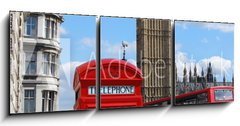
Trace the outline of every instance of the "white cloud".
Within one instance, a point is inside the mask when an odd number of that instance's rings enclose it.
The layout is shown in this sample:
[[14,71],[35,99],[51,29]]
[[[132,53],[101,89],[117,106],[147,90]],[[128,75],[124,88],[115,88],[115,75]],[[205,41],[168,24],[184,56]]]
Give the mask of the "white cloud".
[[178,51],[175,56],[175,59],[176,63],[183,63],[183,64],[190,61],[188,58],[186,53]]
[[181,26],[184,30],[188,29],[189,25],[198,25],[206,29],[211,30],[219,30],[223,32],[233,32],[234,30],[234,24],[226,23],[220,23],[204,22],[197,22],[191,21],[193,22],[185,21],[179,21],[181,22],[177,22],[176,25]]
[[101,48],[102,52],[109,53],[109,54],[118,55],[121,51],[121,44],[120,43],[116,44],[111,43],[108,41],[103,41],[102,43],[102,47]]
[[178,20],[175,24],[178,26],[182,27],[183,31],[184,30],[188,29],[188,25],[190,22],[185,21],[187,22],[180,21],[179,23]]
[[176,42],[175,45],[175,50],[177,51],[181,50],[182,46],[180,43]]
[[62,69],[60,70],[60,74],[65,76],[66,78],[67,83],[68,83],[70,86],[73,78],[72,77],[74,74],[76,67],[86,62],[82,62],[74,61],[73,62],[69,62],[61,65]]
[[76,61],[72,62],[69,62],[61,65],[60,70],[60,89],[59,94],[60,92],[59,102],[60,106],[59,107],[60,110],[72,110],[73,108],[74,103],[75,99],[75,94],[73,88],[73,78],[76,67],[84,63],[85,62],[81,62]]
[[136,66],[137,66],[136,61],[132,59],[128,59],[127,62],[128,62]]
[[213,75],[214,74],[217,76],[222,76],[224,73],[230,76],[232,73],[232,65],[231,61],[223,58],[219,56],[215,56],[211,57],[207,59],[203,59],[198,62],[200,66],[204,67],[205,69],[210,61],[211,62],[213,71]]
[[204,38],[200,41],[203,43],[208,43],[208,39],[206,38]]
[[190,64],[189,66],[190,61],[187,56],[187,54],[182,52],[178,51],[175,56],[175,60],[177,69],[177,74],[180,80],[182,79],[183,75],[183,70],[186,63],[186,67],[188,71]]
[[203,27],[208,29],[209,30],[219,30],[223,32],[233,32],[234,30],[234,24],[230,24],[218,23],[202,23],[202,25]]
[[218,79],[221,78],[222,78],[225,73],[227,77],[231,77],[232,76],[233,68],[233,63],[229,60],[219,56],[213,56],[209,58],[202,59],[198,61],[192,60],[192,58],[190,59],[186,53],[179,51],[177,51],[175,56],[175,60],[177,68],[178,79],[181,80],[182,80],[183,76],[183,70],[186,63],[187,75],[190,69],[190,65],[191,66],[192,74],[193,74],[194,67],[196,64],[197,70],[197,74],[200,75],[201,75],[202,68],[204,70],[204,74],[206,74],[207,68],[209,64],[210,61],[212,65],[212,68],[214,76],[219,80],[217,81],[223,81]]
[[[101,42],[102,47],[101,48],[102,54],[106,54],[110,57],[115,58],[122,58],[122,49],[123,51],[122,47],[121,42],[117,43],[110,43],[110,42],[106,40]],[[133,42],[126,42],[128,43],[128,47],[126,49],[126,55],[133,53],[136,53],[136,41],[131,41]]]
[[128,47],[126,49],[127,54],[128,53],[132,53],[132,52],[136,53],[136,41],[132,41],[134,42],[128,42]]
[[62,26],[60,26],[60,33],[61,35],[65,35],[68,34],[67,30]]
[[96,45],[96,40],[93,38],[89,38],[88,37],[81,39],[80,42],[82,45],[89,47],[95,47]]

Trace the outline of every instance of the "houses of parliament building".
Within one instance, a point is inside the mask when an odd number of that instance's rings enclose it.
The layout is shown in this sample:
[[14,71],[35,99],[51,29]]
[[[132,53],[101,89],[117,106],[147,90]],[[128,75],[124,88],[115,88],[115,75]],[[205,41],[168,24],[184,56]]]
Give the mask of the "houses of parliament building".
[[225,74],[224,74],[222,82],[217,82],[217,80],[215,76],[213,74],[212,66],[211,62],[208,64],[206,76],[204,73],[204,72],[203,68],[202,68],[200,77],[197,73],[197,68],[195,64],[193,74],[191,68],[190,69],[188,75],[187,74],[186,63],[183,71],[183,79],[181,83],[179,80],[177,74],[177,69],[175,66],[176,76],[176,95],[183,94],[190,92],[207,88],[215,86],[233,86],[234,84],[234,77],[232,77],[232,82],[226,82],[226,79]]

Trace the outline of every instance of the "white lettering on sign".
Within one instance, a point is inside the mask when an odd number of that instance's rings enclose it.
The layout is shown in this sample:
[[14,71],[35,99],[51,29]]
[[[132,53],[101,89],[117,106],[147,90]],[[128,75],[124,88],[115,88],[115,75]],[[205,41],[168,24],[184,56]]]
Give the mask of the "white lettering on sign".
[[[134,86],[101,86],[100,91],[101,94],[109,94],[107,95],[116,94],[134,94],[135,92]],[[91,95],[95,94],[96,93],[95,86],[89,86],[88,89],[88,94]]]

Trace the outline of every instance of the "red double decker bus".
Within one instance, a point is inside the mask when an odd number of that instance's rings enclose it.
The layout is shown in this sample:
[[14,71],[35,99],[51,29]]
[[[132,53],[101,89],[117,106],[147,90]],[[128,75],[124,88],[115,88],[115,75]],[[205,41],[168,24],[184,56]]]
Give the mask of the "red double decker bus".
[[[219,103],[223,103],[230,102],[234,101],[234,87],[232,86],[215,86],[213,87],[212,87],[187,93],[178,95],[175,98],[175,105],[180,105],[197,104],[206,104]],[[158,100],[146,103],[144,103],[145,106],[150,105],[168,103],[170,103],[171,99],[170,97],[166,97],[168,98],[163,98]]]
[[175,105],[195,104],[219,103],[229,102],[234,101],[234,87],[232,86],[216,86],[212,87],[187,93],[178,95],[175,98]]

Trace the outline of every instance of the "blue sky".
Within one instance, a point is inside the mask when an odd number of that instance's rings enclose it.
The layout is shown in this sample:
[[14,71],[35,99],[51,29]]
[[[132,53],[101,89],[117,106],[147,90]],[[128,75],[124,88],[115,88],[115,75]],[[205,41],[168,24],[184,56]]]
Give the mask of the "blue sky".
[[109,17],[101,17],[101,26],[100,30],[101,36],[101,58],[113,58],[122,59],[122,52],[121,45],[122,41],[127,41],[128,45],[128,46],[126,49],[126,59],[130,62],[134,64],[135,64],[136,60],[136,19],[134,18],[127,18]]
[[[63,38],[68,38],[72,41],[70,41],[71,53],[71,60],[74,61],[88,61],[89,59],[89,55],[87,55],[93,52],[91,51],[95,51],[96,41],[95,43],[96,37],[96,17],[94,16],[89,16],[69,15],[65,15],[64,18],[64,23],[63,21],[62,26],[65,30],[66,32],[67,33],[60,36]],[[61,47],[65,47],[63,46],[61,45]],[[64,58],[63,61],[64,63]]]
[[64,21],[61,26],[61,34],[60,45],[62,49],[60,56],[60,60],[61,64],[60,69],[60,87],[59,110],[72,110],[75,102],[75,94],[73,90],[73,84],[72,84],[74,72],[76,67],[83,63],[92,59],[95,59],[96,39],[96,18],[95,16],[91,16],[69,15],[64,15]]
[[218,81],[222,81],[222,77],[225,73],[228,81],[231,81],[233,70],[234,52],[234,25],[232,24],[216,23],[198,22],[176,21],[175,24],[175,50],[176,58],[175,60],[177,64],[178,70],[178,74],[182,76],[182,67],[185,61],[189,68],[191,63],[192,69],[196,63],[200,72],[202,67],[206,70],[206,63],[211,62],[214,66],[213,70],[216,75]]

